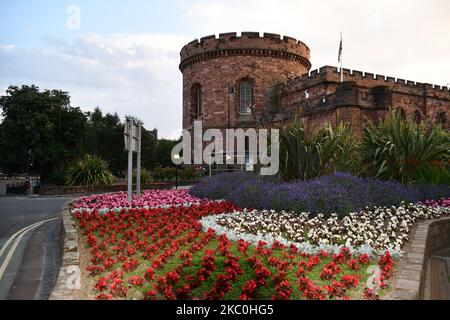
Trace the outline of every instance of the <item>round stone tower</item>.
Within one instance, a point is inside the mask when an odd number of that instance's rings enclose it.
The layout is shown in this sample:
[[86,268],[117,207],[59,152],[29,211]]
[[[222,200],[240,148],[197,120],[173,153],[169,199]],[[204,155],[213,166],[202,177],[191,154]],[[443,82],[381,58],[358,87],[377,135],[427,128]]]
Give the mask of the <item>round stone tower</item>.
[[242,32],[241,37],[234,33],[220,34],[218,38],[214,35],[195,40],[184,46],[180,53],[181,61],[179,68],[183,74],[183,129],[191,129],[194,120],[203,120],[203,128],[241,128],[254,127],[260,117],[264,116],[268,111],[274,96],[274,85],[308,72],[311,66],[309,48],[302,42],[290,37],[266,33],[262,37],[256,32]]

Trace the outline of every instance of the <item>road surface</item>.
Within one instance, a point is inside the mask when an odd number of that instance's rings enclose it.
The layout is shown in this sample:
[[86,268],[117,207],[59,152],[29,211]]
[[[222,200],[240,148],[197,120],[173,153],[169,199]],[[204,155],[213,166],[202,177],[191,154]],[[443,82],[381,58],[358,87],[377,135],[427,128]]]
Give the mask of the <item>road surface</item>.
[[0,300],[19,300],[48,299],[56,282],[61,262],[61,219],[60,214],[62,206],[70,200],[70,198],[50,198],[40,197],[36,198],[16,197],[0,197]]

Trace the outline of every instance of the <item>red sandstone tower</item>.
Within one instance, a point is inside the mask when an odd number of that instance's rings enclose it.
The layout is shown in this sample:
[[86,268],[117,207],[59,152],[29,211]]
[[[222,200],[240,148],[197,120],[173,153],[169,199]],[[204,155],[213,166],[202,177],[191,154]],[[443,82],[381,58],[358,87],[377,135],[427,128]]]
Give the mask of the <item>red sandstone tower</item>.
[[251,32],[242,32],[241,37],[234,33],[220,34],[218,38],[213,35],[192,41],[181,50],[181,62],[179,67],[183,75],[183,129],[191,129],[194,120],[203,120],[203,129],[212,128],[240,128],[255,127],[258,120],[265,116],[268,110],[275,85],[294,77],[308,73],[310,66],[310,49],[302,42],[290,37],[266,33],[261,37],[259,33]]

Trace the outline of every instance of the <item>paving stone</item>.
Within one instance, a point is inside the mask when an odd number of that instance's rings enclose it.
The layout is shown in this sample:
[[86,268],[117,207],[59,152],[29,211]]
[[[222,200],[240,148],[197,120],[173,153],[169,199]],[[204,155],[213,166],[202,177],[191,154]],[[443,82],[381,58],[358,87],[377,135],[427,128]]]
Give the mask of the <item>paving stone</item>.
[[64,251],[67,252],[74,252],[78,251],[78,241],[70,241],[66,240],[64,246]]
[[63,264],[64,266],[75,265],[79,265],[79,252],[65,252],[63,256]]
[[407,264],[417,264],[423,266],[424,260],[422,257],[421,259],[415,258],[409,258],[408,256],[406,263]]
[[420,283],[419,281],[406,279],[400,277],[400,278],[397,282],[397,289],[402,289],[412,291],[414,291],[418,293],[420,289]]
[[422,265],[418,264],[407,264],[406,266],[405,264],[404,270],[413,271],[419,272],[419,274],[422,270]]
[[415,259],[423,259],[424,255],[423,253],[411,252],[409,252],[407,256],[408,258]]
[[420,281],[421,279],[421,275],[420,271],[410,270],[403,270],[401,274],[401,278],[417,281]]
[[418,299],[418,292],[409,290],[397,290],[393,292],[390,297],[393,300],[414,300]]

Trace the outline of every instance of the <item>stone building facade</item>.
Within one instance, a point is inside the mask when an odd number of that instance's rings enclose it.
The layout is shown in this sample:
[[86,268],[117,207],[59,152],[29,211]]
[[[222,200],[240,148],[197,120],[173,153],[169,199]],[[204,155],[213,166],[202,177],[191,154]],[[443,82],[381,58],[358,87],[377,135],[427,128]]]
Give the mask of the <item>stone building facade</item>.
[[327,66],[311,71],[310,50],[304,43],[293,38],[269,33],[242,32],[240,36],[235,33],[227,33],[216,36],[208,36],[191,42],[182,48],[180,68],[183,75],[183,129],[192,129],[194,120],[203,120],[203,129],[212,128],[244,128],[264,126],[289,120],[299,111],[302,116],[302,120],[305,126],[312,129],[322,126],[326,121],[334,125],[342,121],[351,123],[353,129],[358,133],[368,120],[376,121],[385,115],[389,108],[397,109],[405,116],[411,115],[418,121],[426,120],[442,123],[447,129],[450,113],[450,88],[352,70],[344,69],[344,82],[340,82],[340,71],[337,67]]

